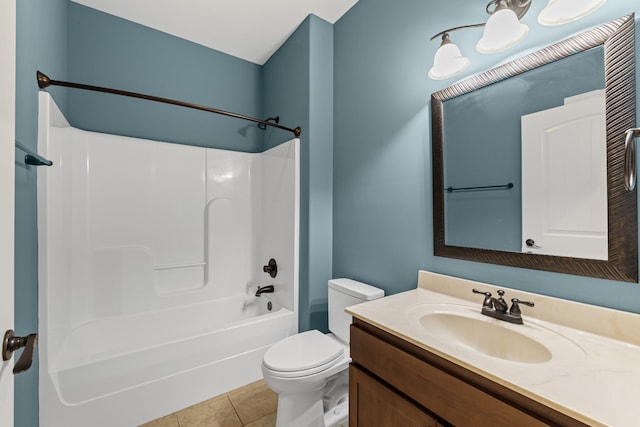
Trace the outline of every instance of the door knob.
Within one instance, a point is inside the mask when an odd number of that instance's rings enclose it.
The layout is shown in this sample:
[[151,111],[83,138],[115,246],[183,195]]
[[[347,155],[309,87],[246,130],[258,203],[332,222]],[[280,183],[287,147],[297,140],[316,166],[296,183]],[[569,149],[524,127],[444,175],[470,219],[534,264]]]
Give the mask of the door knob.
[[2,346],[2,357],[5,362],[10,359],[13,352],[21,348],[25,348],[20,358],[13,368],[13,373],[17,374],[28,370],[31,366],[33,358],[33,354],[37,341],[37,334],[31,334],[25,337],[17,337],[13,330],[7,330],[4,335]]
[[525,242],[525,244],[529,247],[536,249],[540,249],[542,248],[534,243],[536,242],[532,239],[527,239]]

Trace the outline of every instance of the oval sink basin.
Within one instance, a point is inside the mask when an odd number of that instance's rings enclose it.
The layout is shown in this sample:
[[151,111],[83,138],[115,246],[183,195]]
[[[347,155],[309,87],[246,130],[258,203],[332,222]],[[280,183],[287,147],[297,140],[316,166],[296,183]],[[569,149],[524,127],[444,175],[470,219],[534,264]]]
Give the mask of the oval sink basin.
[[522,334],[506,328],[500,325],[474,318],[450,313],[435,313],[422,316],[418,322],[432,334],[454,342],[460,345],[496,358],[518,362],[533,363],[541,363],[548,362],[552,357],[551,351],[541,343]]
[[434,347],[454,347],[465,351],[507,361],[533,364],[546,363],[552,360],[579,360],[586,357],[582,348],[562,335],[547,328],[526,320],[524,325],[515,325],[480,314],[481,308],[455,304],[420,304],[407,309],[406,315],[411,324],[429,337],[429,344],[435,344]]

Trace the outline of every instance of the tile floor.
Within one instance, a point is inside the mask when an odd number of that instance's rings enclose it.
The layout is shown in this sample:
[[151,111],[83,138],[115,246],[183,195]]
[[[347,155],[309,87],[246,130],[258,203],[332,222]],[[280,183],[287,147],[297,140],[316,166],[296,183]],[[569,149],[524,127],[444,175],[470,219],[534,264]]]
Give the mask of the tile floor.
[[270,390],[264,381],[261,380],[213,398],[209,400],[181,410],[156,420],[144,424],[139,427],[275,427],[277,400],[277,394]]

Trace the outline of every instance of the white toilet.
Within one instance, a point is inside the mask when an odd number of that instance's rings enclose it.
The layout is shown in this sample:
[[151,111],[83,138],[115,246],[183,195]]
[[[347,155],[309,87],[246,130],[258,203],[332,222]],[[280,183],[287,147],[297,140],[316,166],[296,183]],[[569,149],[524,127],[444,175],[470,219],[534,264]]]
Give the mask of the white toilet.
[[351,316],[344,312],[344,308],[364,302],[384,297],[384,290],[349,279],[333,279],[328,281],[328,313],[330,333],[326,335],[316,330],[307,331],[285,338],[268,349],[263,357],[262,370],[264,378],[269,387],[279,395],[278,402],[276,427],[331,427],[346,426],[348,417],[348,366],[351,360],[349,349],[349,327],[351,323]]

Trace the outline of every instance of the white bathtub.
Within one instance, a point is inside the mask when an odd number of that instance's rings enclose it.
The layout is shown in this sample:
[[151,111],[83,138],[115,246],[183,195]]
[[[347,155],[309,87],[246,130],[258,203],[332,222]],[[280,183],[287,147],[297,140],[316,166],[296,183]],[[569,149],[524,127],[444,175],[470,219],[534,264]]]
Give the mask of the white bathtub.
[[[194,404],[261,378],[260,366],[263,354],[269,346],[290,334],[294,313],[286,308],[267,310],[268,297],[262,296],[243,310],[245,295],[200,304],[139,315],[93,322],[76,329],[70,333],[58,360],[51,364],[50,382],[40,385],[53,390],[59,398],[55,408],[43,408],[45,413],[55,414],[65,421],[64,426],[90,426],[95,427],[134,426]],[[192,329],[184,329],[185,324],[195,325]]]
[[[47,93],[40,92],[39,152],[55,164],[38,172],[39,387],[40,427],[122,427],[136,426],[260,379],[262,355],[270,345],[297,331],[298,281],[299,141],[294,140],[262,153],[244,153],[178,145],[83,131],[70,127]],[[271,257],[278,261],[278,275],[273,279],[261,270]],[[254,297],[257,285],[274,285],[275,293]]]
[[[288,335],[291,323],[291,311],[286,309],[275,310],[269,313],[266,308],[267,299],[263,296],[246,310],[243,306],[244,296],[226,298],[200,304],[145,314],[95,321],[72,330],[63,345],[64,350],[52,364],[51,374],[61,401],[68,405],[77,405],[163,378],[208,365],[230,363],[236,356],[254,352],[261,352],[264,348]],[[215,382],[212,377],[212,383],[206,387],[208,397],[228,390]],[[238,384],[237,378],[228,382]],[[252,370],[259,371],[259,364]],[[258,374],[251,379],[259,379]]]

